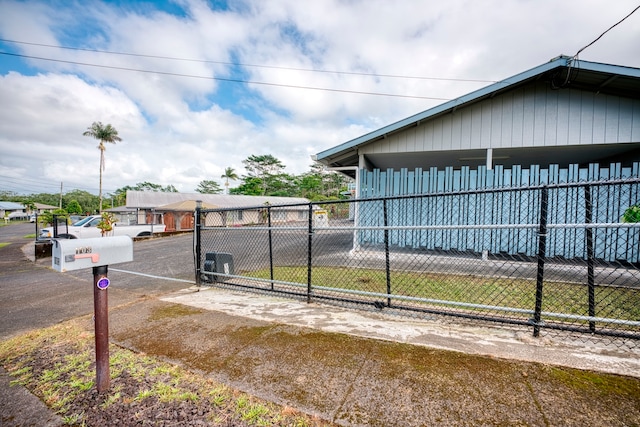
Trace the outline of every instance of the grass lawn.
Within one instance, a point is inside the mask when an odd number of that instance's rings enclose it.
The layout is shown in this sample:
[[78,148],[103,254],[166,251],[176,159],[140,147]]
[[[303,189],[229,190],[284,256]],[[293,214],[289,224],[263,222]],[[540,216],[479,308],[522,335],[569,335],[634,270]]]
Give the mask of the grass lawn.
[[[391,294],[434,300],[449,301],[532,310],[535,306],[536,284],[534,280],[434,273],[406,272],[391,272]],[[314,267],[312,271],[312,286],[354,290],[387,294],[387,279],[385,271],[379,270],[337,267]],[[633,288],[599,286],[595,287],[596,316],[627,320],[640,321],[640,291]],[[544,282],[542,311],[588,316],[588,289],[586,285],[558,282]],[[275,267],[273,279],[302,284],[307,284],[307,267]],[[270,279],[269,268],[248,273],[250,277]],[[517,316],[529,317],[526,313]],[[472,310],[488,310],[468,308]],[[433,305],[433,302],[423,304]]]

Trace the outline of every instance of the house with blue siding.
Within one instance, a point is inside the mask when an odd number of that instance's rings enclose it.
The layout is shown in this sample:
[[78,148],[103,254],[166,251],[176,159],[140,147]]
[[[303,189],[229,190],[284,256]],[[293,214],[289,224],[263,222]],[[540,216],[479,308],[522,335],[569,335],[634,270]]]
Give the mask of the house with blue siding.
[[[357,178],[359,199],[420,194],[443,194],[480,189],[535,186],[629,178],[640,176],[640,69],[579,60],[572,57],[560,56],[546,63],[316,154],[317,161]],[[601,196],[596,191],[594,222],[609,223],[619,222],[624,209],[640,202],[637,183],[621,193],[613,191]],[[488,238],[476,247],[451,247],[460,250],[535,254],[535,247],[522,247],[522,242],[506,245],[503,238]],[[393,233],[394,243],[400,246],[440,248],[447,239],[429,240],[424,233],[412,233],[413,238],[405,239],[400,232]],[[513,217],[521,205],[517,199],[505,199],[501,204],[502,213],[492,214],[492,220],[512,224],[527,222],[536,219]],[[576,202],[566,206],[552,220],[563,222],[584,220],[584,208]],[[559,234],[552,238],[551,251],[555,248],[553,241],[584,240],[584,230],[578,230],[572,235]],[[396,225],[424,225],[428,220],[404,213]],[[576,189],[567,189],[556,198],[580,199]],[[613,259],[628,258],[629,248],[623,248],[607,257]],[[570,256],[583,257],[585,248],[577,247],[568,252]],[[638,241],[638,229],[628,229],[629,241]],[[567,250],[559,247],[557,256],[567,256]],[[528,195],[527,204],[536,203],[535,196]],[[637,262],[638,250],[634,247],[633,262]],[[441,223],[446,225],[448,218],[440,218]],[[474,218],[476,225],[485,220]],[[486,248],[488,240],[495,246]],[[366,225],[363,217],[358,225]],[[370,216],[370,223],[379,221]],[[459,204],[453,197],[450,203]]]

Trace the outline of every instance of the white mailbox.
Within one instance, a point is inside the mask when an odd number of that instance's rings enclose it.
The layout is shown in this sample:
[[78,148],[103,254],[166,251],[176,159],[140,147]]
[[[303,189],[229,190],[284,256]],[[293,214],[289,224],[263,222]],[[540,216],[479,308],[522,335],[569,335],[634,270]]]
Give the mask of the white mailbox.
[[52,268],[57,271],[62,272],[83,269],[120,263],[128,262],[133,260],[133,240],[128,236],[113,236],[109,237],[105,237],[81,239],[54,239],[52,249]]

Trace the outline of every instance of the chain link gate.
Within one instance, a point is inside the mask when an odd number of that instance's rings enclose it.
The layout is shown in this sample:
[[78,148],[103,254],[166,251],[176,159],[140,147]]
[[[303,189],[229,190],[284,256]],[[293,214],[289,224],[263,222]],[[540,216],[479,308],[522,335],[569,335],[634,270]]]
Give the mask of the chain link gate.
[[570,331],[584,337],[596,336],[618,338],[637,346],[640,340],[640,222],[622,222],[640,201],[640,179],[630,179],[441,193],[235,209],[197,209],[196,214],[196,279],[199,284],[252,289],[300,299],[422,316],[442,316],[515,325],[532,329],[533,336],[554,331]]

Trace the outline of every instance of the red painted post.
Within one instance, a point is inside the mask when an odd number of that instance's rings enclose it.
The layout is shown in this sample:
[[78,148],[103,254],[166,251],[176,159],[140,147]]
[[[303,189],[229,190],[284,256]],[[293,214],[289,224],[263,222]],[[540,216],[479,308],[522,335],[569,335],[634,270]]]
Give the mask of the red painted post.
[[110,385],[109,358],[109,339],[108,316],[108,296],[107,289],[109,285],[109,279],[107,278],[108,266],[93,267],[94,283],[94,308],[95,330],[96,370],[96,383],[98,392],[102,392],[108,390]]

